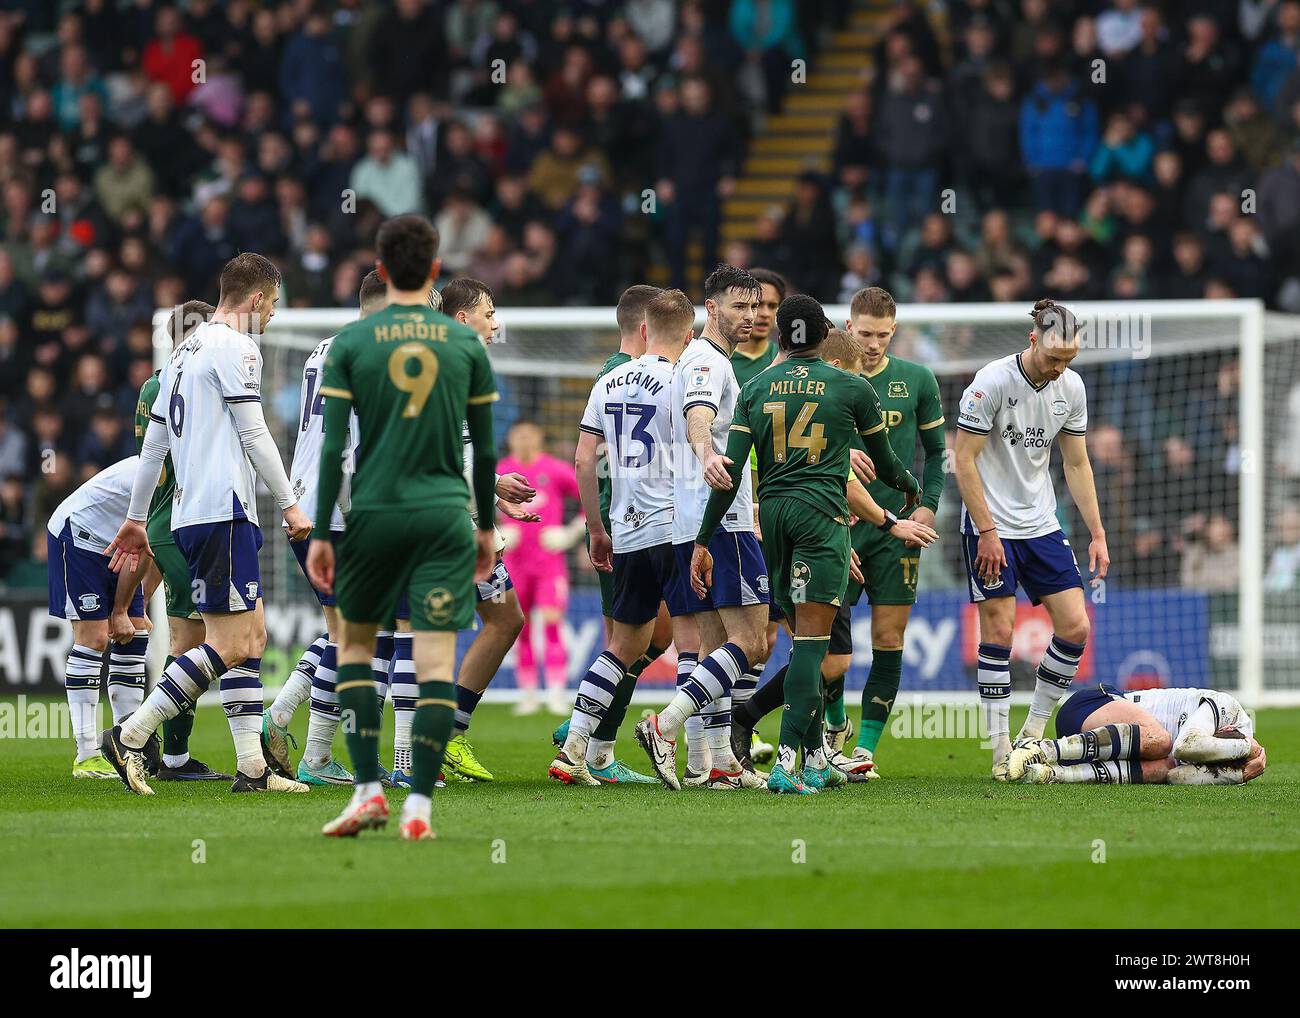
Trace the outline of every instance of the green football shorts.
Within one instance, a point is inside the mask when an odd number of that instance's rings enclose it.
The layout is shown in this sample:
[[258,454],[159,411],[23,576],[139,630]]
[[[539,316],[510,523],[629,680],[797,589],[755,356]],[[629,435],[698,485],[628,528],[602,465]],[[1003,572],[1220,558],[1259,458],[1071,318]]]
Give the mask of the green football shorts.
[[165,601],[165,612],[168,617],[199,620],[200,616],[192,599],[192,583],[187,561],[173,540],[169,529],[159,529],[149,527],[149,540],[156,564],[162,576]]
[[788,497],[770,496],[759,503],[760,524],[763,535],[763,548],[769,569],[772,596],[790,620],[794,619],[794,605],[801,603],[840,605],[848,582],[851,549],[847,522],[827,516],[801,500]]
[[474,579],[475,555],[474,529],[463,508],[354,510],[348,515],[346,531],[337,547],[335,585],[336,605],[344,620],[386,626],[392,621],[400,593],[408,594],[411,628],[418,631],[457,631],[472,626],[477,602]]
[[857,604],[864,590],[871,605],[915,605],[917,585],[921,549],[907,546],[904,542],[867,522],[852,528],[851,542],[859,557],[865,584],[861,586],[851,580],[845,595],[845,604]]

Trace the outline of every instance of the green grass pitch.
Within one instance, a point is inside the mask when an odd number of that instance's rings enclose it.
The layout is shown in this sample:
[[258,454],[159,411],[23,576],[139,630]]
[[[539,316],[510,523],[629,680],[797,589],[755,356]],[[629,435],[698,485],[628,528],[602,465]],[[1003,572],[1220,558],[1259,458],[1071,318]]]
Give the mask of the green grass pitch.
[[[658,787],[565,788],[547,780],[550,718],[515,719],[502,706],[483,706],[476,715],[471,740],[498,780],[489,786],[455,783],[435,794],[433,843],[402,844],[394,827],[340,842],[317,833],[350,794],[344,789],[313,789],[309,795],[231,796],[225,784],[157,784],[155,798],[130,797],[117,783],[74,781],[69,773],[73,750],[63,739],[9,739],[0,745],[0,922],[6,927],[692,926],[1183,927],[1269,927],[1293,925],[1300,888],[1300,763],[1300,710],[1261,711],[1257,729],[1271,760],[1266,776],[1244,788],[996,786],[988,778],[988,755],[972,740],[883,739],[880,781],[807,798],[780,798],[761,793],[669,792]],[[220,710],[203,708],[194,734],[195,755],[228,770],[233,763],[228,731]],[[627,737],[619,747],[626,760],[645,770],[643,755]],[[302,743],[306,710],[294,726]]]

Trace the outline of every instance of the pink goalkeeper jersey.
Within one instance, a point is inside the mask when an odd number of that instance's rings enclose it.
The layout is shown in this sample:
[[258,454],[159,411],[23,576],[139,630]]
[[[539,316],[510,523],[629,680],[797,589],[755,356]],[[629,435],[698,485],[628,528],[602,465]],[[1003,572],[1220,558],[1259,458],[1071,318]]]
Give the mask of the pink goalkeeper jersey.
[[546,550],[541,542],[542,531],[547,527],[562,526],[566,523],[565,500],[579,501],[579,493],[574,466],[549,454],[542,454],[528,466],[510,456],[498,461],[498,474],[517,473],[523,475],[537,492],[533,500],[523,506],[541,516],[541,522],[515,524],[521,533],[518,544],[506,553],[506,564],[511,573],[549,574],[566,571],[565,553]]

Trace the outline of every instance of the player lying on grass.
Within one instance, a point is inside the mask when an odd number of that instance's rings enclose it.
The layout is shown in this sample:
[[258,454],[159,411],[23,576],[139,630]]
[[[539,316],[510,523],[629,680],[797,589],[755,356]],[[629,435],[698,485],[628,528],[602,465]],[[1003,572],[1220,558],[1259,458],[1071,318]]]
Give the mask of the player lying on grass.
[[1082,579],[1073,551],[1057,519],[1056,495],[1049,467],[1053,443],[1060,445],[1066,483],[1089,534],[1089,567],[1098,583],[1108,572],[1109,554],[1086,444],[1087,404],[1083,379],[1068,367],[1079,352],[1079,326],[1073,313],[1048,298],[1034,304],[1028,349],[992,362],[980,370],[961,398],[955,452],[957,481],[963,502],[961,532],[967,567],[970,602],[977,604],[980,636],[977,679],[992,750],[993,779],[1006,780],[1006,758],[1013,746],[1009,731],[1011,643],[1016,611],[1016,587],[1023,587],[1033,603],[1045,606],[1053,624],[1053,637],[1038,668],[1032,702],[1016,742],[1041,738],[1047,721],[1076,674],[1090,630]]
[[[353,476],[348,528],[335,556],[327,519],[316,520],[307,568],[314,586],[335,594],[341,627],[337,695],[354,723],[343,726],[357,782],[353,798],[343,812],[321,829],[326,836],[348,836],[387,824],[388,812],[378,759],[381,725],[372,670],[376,634],[382,624],[391,624],[399,594],[408,595],[419,696],[412,724],[412,774],[399,831],[404,840],[430,840],[431,797],[453,727],[456,704],[453,682],[456,632],[473,623],[475,583],[487,580],[494,561],[495,471],[491,403],[497,399],[496,385],[482,340],[472,329],[428,307],[428,291],[440,271],[437,230],[421,216],[405,215],[386,221],[379,230],[377,267],[388,286],[388,307],[344,328],[331,345],[322,392],[325,397],[325,436],[318,490],[320,505],[333,505],[341,488],[349,413],[355,406],[364,449]],[[474,445],[473,488],[480,511],[476,527],[466,518],[469,490],[464,480],[462,426],[467,423]]]
[[266,638],[258,553],[262,543],[256,508],[256,477],[262,478],[280,509],[291,536],[303,536],[312,525],[301,509],[264,418],[260,393],[262,356],[256,340],[272,319],[280,291],[280,271],[265,257],[247,251],[223,266],[217,310],[174,349],[163,370],[135,476],[128,515],[110,549],[110,568],[135,570],[150,551],[145,524],[165,459],[171,451],[177,478],[171,531],[188,564],[195,604],[204,621],[204,642],[167,666],[159,683],[130,718],[104,733],[101,747],[129,790],[150,795],[141,751],[163,722],[192,707],[213,681],[220,678],[221,698],[236,748],[237,766],[232,792],[306,792],[308,787],[269,767],[262,740],[263,690],[260,677],[260,657]]
[[[777,671],[749,702],[733,714],[732,742],[738,756],[746,752],[751,740],[750,731],[767,714],[781,707],[785,699],[784,686],[789,668],[787,664]],[[855,540],[854,534],[864,528],[880,532],[882,536],[892,533],[890,528],[880,526],[886,522],[885,511],[851,471],[846,484],[846,500],[855,517],[851,519],[851,543]],[[820,347],[820,357],[826,364],[860,377],[862,366],[862,348],[846,331],[830,328]],[[830,743],[828,726],[827,750],[831,765],[841,771],[852,781],[866,781],[872,773],[869,759],[849,758],[841,752],[842,740],[838,746]],[[828,658],[830,648],[851,656],[852,648],[849,613],[842,604],[838,607],[828,643]],[[848,586],[848,590],[862,590],[867,579],[855,548]],[[833,690],[827,681],[828,667],[824,659],[822,676],[825,700],[829,704]],[[899,533],[910,532],[911,524],[924,521],[900,521]],[[900,508],[906,504],[906,497],[900,499]],[[926,529],[934,532],[927,522]]]
[[1254,739],[1254,720],[1231,694],[1196,688],[1160,688],[1124,693],[1099,683],[1073,693],[1059,709],[1056,722],[1057,738],[1037,740],[1014,748],[1007,760],[1008,778],[1028,783],[1104,783],[1119,784],[1156,783],[1196,785],[1244,783],[1262,774],[1267,763],[1263,747]]
[[[613,574],[612,632],[607,648],[596,658],[581,682],[563,744],[548,770],[549,777],[567,784],[588,785],[634,781],[619,772],[612,741],[591,738],[614,703],[629,662],[639,661],[648,649],[662,602],[677,576],[672,541],[674,486],[671,409],[674,366],[693,333],[694,307],[679,289],[656,293],[646,306],[647,353],[615,368],[596,380],[583,415],[575,461],[579,490],[590,529],[590,557],[597,570]],[[597,449],[604,442],[610,465],[613,536],[606,532],[601,517],[597,487]]]
[[[850,576],[849,509],[845,479],[850,476],[849,454],[860,437],[871,440],[869,450],[883,479],[914,497],[921,489],[884,440],[885,423],[868,382],[823,361],[819,354],[830,327],[818,302],[799,294],[785,299],[777,313],[780,347],[787,358],[762,372],[740,393],[725,452],[710,463],[705,476],[713,487],[692,555],[690,581],[698,592],[709,587],[715,566],[707,543],[735,498],[752,445],[758,447],[760,520],[772,576],[772,591],[793,626],[793,650],[785,687],[786,703],[776,761],[767,785],[774,792],[803,794],[845,783],[845,775],[830,765],[823,748],[821,668],[833,620]],[[924,544],[937,537],[933,529],[894,517],[865,501],[853,509]],[[796,763],[801,748],[806,756],[802,777]],[[655,717],[642,724],[654,732]]]

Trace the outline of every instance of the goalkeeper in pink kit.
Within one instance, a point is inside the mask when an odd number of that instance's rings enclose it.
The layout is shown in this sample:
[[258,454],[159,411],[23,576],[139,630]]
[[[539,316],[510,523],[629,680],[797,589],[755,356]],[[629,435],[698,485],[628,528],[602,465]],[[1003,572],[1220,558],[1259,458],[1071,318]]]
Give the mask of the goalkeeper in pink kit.
[[509,453],[498,468],[504,473],[516,471],[527,477],[538,493],[528,507],[542,518],[540,523],[528,525],[511,524],[500,527],[506,542],[505,558],[524,616],[524,627],[516,646],[516,674],[523,696],[516,713],[529,714],[538,711],[538,670],[533,641],[533,614],[539,614],[544,636],[543,669],[547,694],[547,707],[552,713],[568,715],[570,705],[567,694],[568,660],[561,627],[568,601],[568,571],[566,554],[584,535],[584,520],[581,513],[565,524],[565,500],[580,501],[574,465],[545,453],[542,429],[532,421],[520,420],[511,427],[507,439]]

